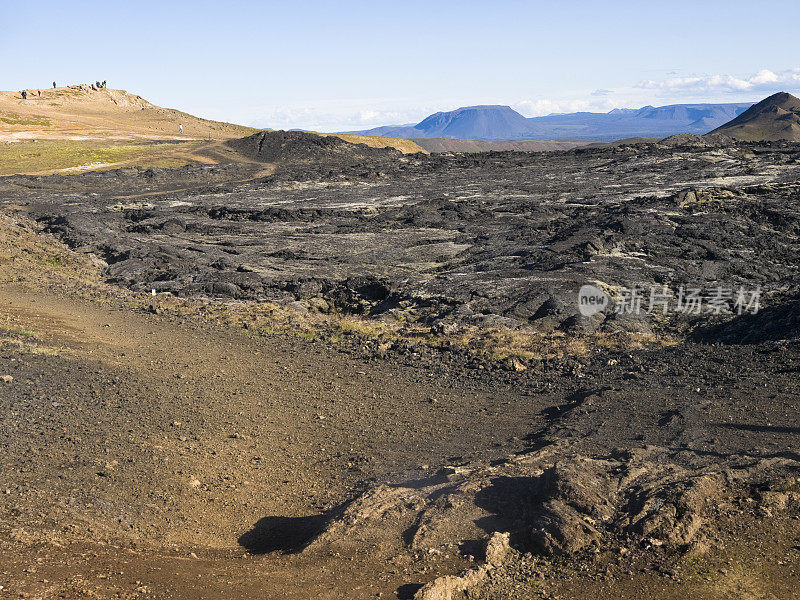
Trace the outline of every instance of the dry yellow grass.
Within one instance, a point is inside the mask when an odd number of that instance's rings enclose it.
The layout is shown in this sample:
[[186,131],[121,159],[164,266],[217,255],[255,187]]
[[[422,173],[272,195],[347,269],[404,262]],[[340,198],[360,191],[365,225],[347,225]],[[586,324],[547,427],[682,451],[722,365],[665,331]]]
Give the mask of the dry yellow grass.
[[44,140],[21,140],[14,143],[0,144],[0,176],[16,174],[34,174],[43,175],[55,173],[70,173],[105,170],[127,166],[156,167],[177,167],[196,162],[203,158],[194,154],[204,143],[196,141],[160,143],[141,143],[107,140],[64,140],[46,139]]
[[214,149],[226,140],[243,137],[258,131],[254,128],[199,118],[176,110],[159,107],[134,94],[122,90],[96,89],[84,85],[41,90],[41,96],[32,92],[25,101],[18,92],[0,92],[0,175],[68,173],[128,166],[176,167],[194,163],[216,163],[220,154]]
[[405,154],[423,153],[428,155],[428,152],[412,140],[391,137],[379,136],[370,136],[354,134],[326,133],[314,132],[319,135],[324,136],[334,136],[349,142],[364,144],[371,147],[378,148],[384,148],[389,147],[394,148]]
[[[19,92],[0,91],[0,142],[24,139],[55,139],[84,140],[88,139],[121,140],[178,140],[207,139],[210,131],[213,139],[220,140],[243,137],[257,131],[253,128],[234,124],[203,119],[177,110],[159,107],[134,94],[114,89],[96,89],[84,85],[41,90],[41,96],[31,92],[24,101]],[[179,132],[183,124],[183,134]]]

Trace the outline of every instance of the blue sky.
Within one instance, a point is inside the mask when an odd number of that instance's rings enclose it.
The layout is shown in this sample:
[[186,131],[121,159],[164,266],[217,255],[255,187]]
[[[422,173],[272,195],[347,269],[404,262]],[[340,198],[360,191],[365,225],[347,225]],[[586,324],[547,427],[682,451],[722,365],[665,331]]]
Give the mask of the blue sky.
[[800,3],[793,1],[584,1],[538,2],[360,1],[254,2],[240,1],[35,1],[3,0],[0,4],[0,88],[5,90],[108,79],[109,86],[135,92],[155,103],[212,118],[276,128],[298,127],[323,130],[359,129],[384,124],[415,122],[432,112],[475,104],[508,104],[528,116],[560,112],[700,101],[755,101],[777,90],[800,91],[800,57],[796,42]]

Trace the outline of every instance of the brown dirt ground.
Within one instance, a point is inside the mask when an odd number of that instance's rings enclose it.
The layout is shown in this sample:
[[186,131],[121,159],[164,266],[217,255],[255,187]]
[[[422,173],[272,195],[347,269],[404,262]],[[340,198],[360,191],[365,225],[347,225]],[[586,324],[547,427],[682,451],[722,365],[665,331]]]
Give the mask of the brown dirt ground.
[[[0,370],[14,379],[0,386],[0,402],[3,406],[0,501],[0,593],[35,598],[139,597],[232,598],[236,597],[301,598],[375,597],[375,593],[392,593],[416,571],[427,578],[465,566],[463,558],[444,559],[414,567],[408,560],[388,567],[366,548],[355,555],[311,557],[273,552],[262,555],[247,554],[241,535],[266,523],[290,541],[332,507],[350,499],[364,481],[405,477],[437,469],[455,455],[504,455],[529,429],[530,405],[519,401],[522,391],[508,385],[445,379],[428,365],[400,365],[392,361],[364,361],[321,343],[277,335],[261,336],[177,316],[150,314],[117,300],[112,289],[100,285],[90,266],[57,243],[5,222],[0,270]],[[495,415],[492,426],[486,427],[485,412]],[[507,413],[499,408],[514,404],[518,409]]]

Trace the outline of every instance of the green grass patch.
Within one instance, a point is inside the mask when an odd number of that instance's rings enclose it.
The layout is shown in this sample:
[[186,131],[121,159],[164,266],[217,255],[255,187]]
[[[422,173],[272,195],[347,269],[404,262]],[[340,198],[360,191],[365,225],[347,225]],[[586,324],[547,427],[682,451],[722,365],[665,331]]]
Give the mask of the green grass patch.
[[48,257],[40,259],[36,262],[42,266],[45,266],[55,268],[60,268],[64,266],[62,260],[58,257]]
[[712,561],[705,557],[689,556],[682,561],[683,571],[682,575],[688,582],[697,583],[702,583],[714,580],[719,578],[719,574],[718,567]]
[[319,336],[318,332],[311,330],[313,331],[300,331],[295,333],[296,337],[307,340],[311,341],[316,340]]
[[0,117],[0,122],[10,125],[39,126],[50,126],[51,122],[48,118],[36,115],[25,117],[15,113],[6,113]]
[[201,143],[196,141],[191,141],[180,143],[153,143],[147,144],[121,142],[117,143],[100,140],[30,140],[0,145],[0,176],[21,173],[57,172],[69,169],[101,170],[115,168],[122,162],[127,166],[156,167],[176,167],[185,165],[192,161],[176,154],[182,151],[190,150]]
[[35,337],[35,332],[31,330],[0,325],[0,333],[29,338]]

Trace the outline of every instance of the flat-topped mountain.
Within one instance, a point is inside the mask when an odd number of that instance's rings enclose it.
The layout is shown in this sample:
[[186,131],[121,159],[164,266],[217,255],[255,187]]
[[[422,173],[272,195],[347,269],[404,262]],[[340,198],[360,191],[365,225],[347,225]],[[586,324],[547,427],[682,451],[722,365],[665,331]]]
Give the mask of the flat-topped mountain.
[[434,113],[414,127],[426,133],[425,137],[489,139],[503,137],[510,139],[529,135],[529,122],[525,117],[508,106],[495,105],[462,107],[453,111]]
[[393,126],[383,126],[360,132],[352,132],[372,136],[391,136],[412,139],[438,138],[449,139],[494,140],[531,139],[530,120],[508,106],[500,105],[479,105],[458,108],[452,111],[438,112],[427,117],[418,123]]
[[800,99],[786,92],[779,92],[759,102],[737,117],[724,125],[716,129],[713,133],[721,133],[738,140],[747,141],[768,141],[787,140],[800,141]]

